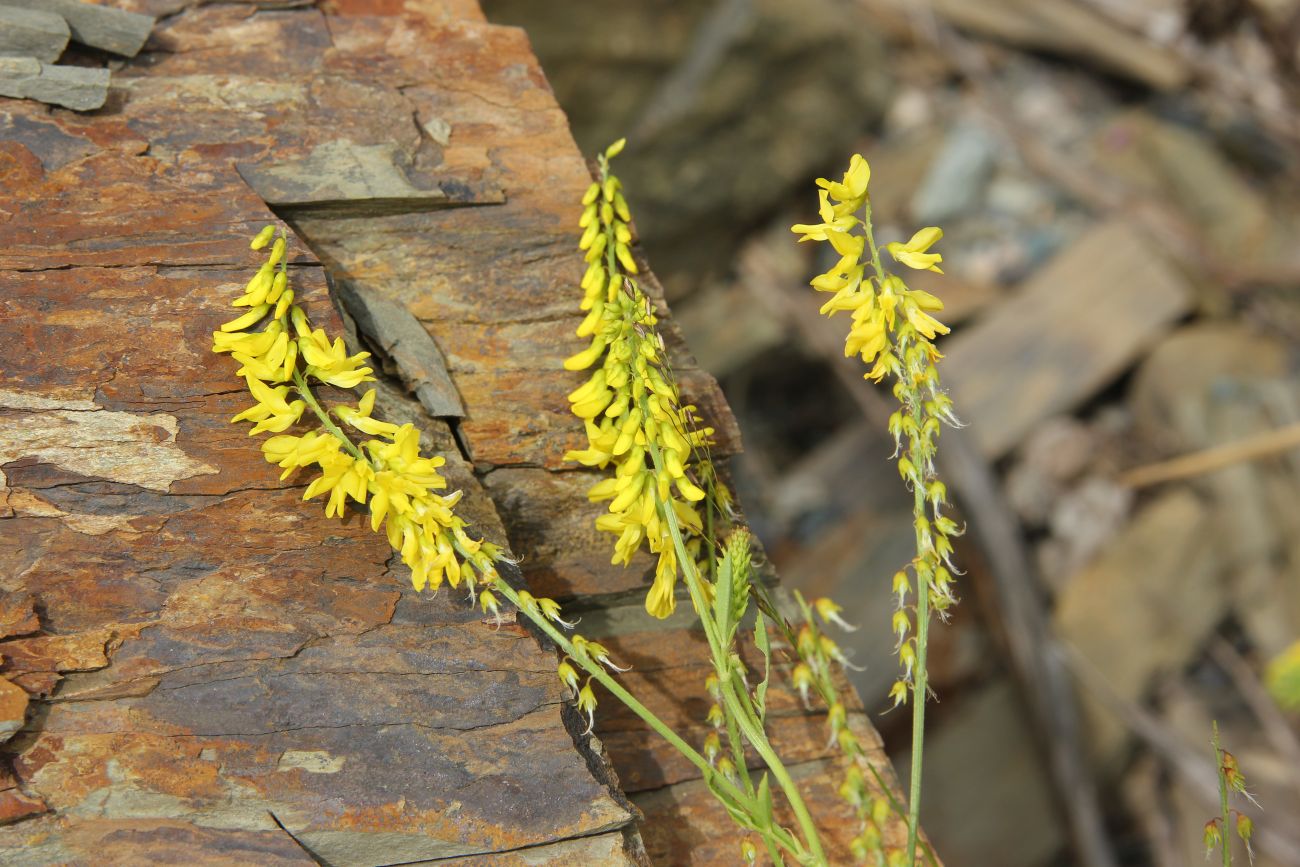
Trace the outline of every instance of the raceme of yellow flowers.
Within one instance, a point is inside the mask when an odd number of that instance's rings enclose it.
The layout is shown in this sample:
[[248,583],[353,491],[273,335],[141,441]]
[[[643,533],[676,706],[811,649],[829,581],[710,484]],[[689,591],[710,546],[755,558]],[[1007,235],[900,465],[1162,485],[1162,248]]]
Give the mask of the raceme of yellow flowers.
[[[861,155],[854,155],[841,182],[818,179],[821,223],[792,226],[802,241],[828,241],[840,258],[829,270],[810,281],[814,289],[832,294],[820,311],[827,316],[846,310],[852,319],[845,346],[845,356],[858,355],[870,369],[865,376],[878,382],[888,376],[895,381],[893,392],[901,406],[889,419],[889,429],[896,442],[899,472],[914,492],[917,554],[910,566],[927,596],[917,613],[933,608],[941,615],[955,600],[952,591],[951,539],[959,529],[941,510],[946,504],[946,489],[935,473],[936,442],[941,422],[956,423],[949,397],[942,391],[935,363],[941,357],[932,340],[949,329],[931,315],[942,309],[942,302],[927,292],[909,289],[899,276],[885,272],[872,232],[868,186],[871,168]],[[892,622],[903,672],[890,694],[896,705],[906,701],[919,664],[923,666],[924,642],[911,635],[917,627],[907,603],[912,594],[911,577],[903,570],[895,575],[893,587],[899,603]],[[943,235],[936,226],[917,231],[908,242],[889,243],[885,248],[896,261],[912,269],[938,271],[942,256],[929,250]]]
[[[680,565],[662,509],[671,509],[688,540],[687,549],[698,560],[704,526],[700,506],[708,494],[700,485],[707,481],[719,490],[707,460],[699,455],[714,429],[702,426],[693,406],[683,406],[666,360],[663,341],[655,331],[656,320],[651,304],[633,277],[639,271],[631,253],[630,215],[618,179],[609,170],[609,161],[622,150],[622,140],[611,146],[598,160],[600,175],[584,195],[580,245],[588,266],[580,284],[584,292],[581,309],[588,312],[576,335],[592,338],[588,348],[564,361],[567,370],[595,369],[588,381],[569,395],[573,413],[584,421],[589,447],[567,453],[564,457],[590,467],[614,467],[613,475],[595,484],[587,493],[591,502],[609,501],[608,512],[596,521],[597,528],[617,536],[612,563],[627,565],[642,544],[658,557],[654,581],[646,599],[646,609],[660,619],[673,613]],[[651,452],[658,449],[664,468],[657,472]]]
[[[249,434],[276,433],[261,446],[266,460],[284,469],[283,480],[301,468],[320,473],[307,486],[303,500],[325,496],[325,516],[343,518],[348,500],[369,507],[371,528],[377,533],[383,525],[389,542],[410,568],[415,589],[438,588],[445,580],[454,587],[464,581],[471,594],[479,583],[493,584],[497,577],[494,563],[504,555],[498,546],[470,537],[453,509],[461,493],[439,494],[448,484],[438,471],[445,459],[420,455],[418,432],[412,424],[397,425],[372,418],[376,392],[370,389],[355,406],[323,407],[310,388],[310,380],[350,389],[373,379],[371,368],[362,366],[369,353],[348,354],[341,336],[330,341],[323,329],[313,328],[289,285],[285,236],[269,225],[252,240],[251,249],[262,250],[275,238],[268,257],[233,306],[251,308],[213,333],[213,351],[233,355],[256,403],[231,420],[255,422]],[[321,426],[298,436],[281,433],[300,419],[309,408]],[[497,612],[497,600],[485,589],[479,600],[485,611]],[[357,445],[338,423],[370,438]]]

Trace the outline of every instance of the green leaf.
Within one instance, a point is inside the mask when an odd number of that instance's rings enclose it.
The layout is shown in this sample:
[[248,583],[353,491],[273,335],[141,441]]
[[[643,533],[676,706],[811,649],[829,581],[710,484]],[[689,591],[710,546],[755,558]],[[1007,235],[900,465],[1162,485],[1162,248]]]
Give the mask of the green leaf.
[[730,646],[734,631],[734,625],[732,621],[732,576],[733,566],[729,547],[724,554],[719,570],[718,578],[715,584],[714,603],[714,618],[719,628],[721,638],[726,646]]
[[[732,795],[718,785],[716,781],[720,775],[715,771],[710,771],[705,774],[704,781],[717,800],[723,805],[733,820],[741,827],[748,830],[758,830],[753,817],[747,811],[743,805],[736,801]],[[770,804],[770,793],[768,799]]]
[[760,722],[765,722],[766,703],[766,694],[770,678],[770,641],[764,617],[760,615],[756,618],[755,629],[755,644],[762,654],[764,661],[763,677],[755,690],[754,697]]
[[769,774],[764,771],[757,790],[757,798],[758,814],[756,818],[762,827],[770,826],[772,822],[774,809],[769,780]]

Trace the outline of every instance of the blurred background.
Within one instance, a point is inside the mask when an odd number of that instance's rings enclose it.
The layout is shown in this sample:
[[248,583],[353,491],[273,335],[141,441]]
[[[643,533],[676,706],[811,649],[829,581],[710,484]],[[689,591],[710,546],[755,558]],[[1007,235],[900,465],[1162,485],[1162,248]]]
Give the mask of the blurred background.
[[[822,320],[807,280],[825,267],[818,245],[796,246],[789,225],[816,217],[815,177],[839,177],[855,150],[869,158],[878,240],[887,243],[930,223],[942,226],[945,275],[909,272],[908,281],[946,301],[943,376],[968,427],[942,436],[943,472],[970,529],[960,550],[963,600],[950,624],[934,633],[932,670],[939,701],[931,711],[923,820],[948,865],[1176,865],[1203,863],[1202,825],[1218,811],[1210,723],[1217,720],[1257,799],[1256,864],[1300,866],[1300,716],[1279,691],[1283,657],[1300,636],[1300,83],[1300,0],[602,0],[484,0],[490,19],[526,28],[583,150],[591,155],[621,135],[630,139],[619,165],[646,252],[701,364],[718,377],[743,428],[746,452],[733,469],[748,516],[789,587],[834,596],[863,628],[845,640],[865,670],[852,676],[868,708],[881,711],[896,670],[888,628],[890,578],[912,552],[910,497],[898,481],[883,428],[890,401],[841,350],[848,319]],[[873,716],[891,749],[907,749],[910,717],[906,711]]]

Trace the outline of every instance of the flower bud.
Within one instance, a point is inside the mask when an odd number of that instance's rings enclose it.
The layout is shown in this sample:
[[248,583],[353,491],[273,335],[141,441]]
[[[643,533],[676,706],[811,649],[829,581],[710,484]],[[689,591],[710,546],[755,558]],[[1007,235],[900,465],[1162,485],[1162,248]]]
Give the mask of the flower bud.
[[590,734],[594,728],[594,711],[597,705],[597,701],[593,691],[590,680],[580,690],[577,698],[576,705],[579,711],[587,714],[589,719],[589,725],[584,734]]
[[276,228],[274,225],[267,225],[255,235],[250,244],[250,248],[254,250],[261,250],[269,243],[274,236]]
[[720,773],[729,780],[736,781],[736,768],[734,763],[728,756],[723,756],[718,759],[717,768]]
[[791,673],[792,683],[799,692],[802,700],[805,707],[809,707],[809,699],[808,697],[809,689],[813,684],[813,674],[811,668],[804,662],[797,663]]
[[1207,857],[1217,848],[1222,844],[1222,837],[1218,819],[1211,819],[1205,823],[1203,831],[1203,841]]
[[1251,839],[1253,832],[1253,821],[1243,813],[1237,812],[1236,827],[1237,834],[1244,844],[1247,850],[1249,859],[1253,864],[1253,852],[1251,844]]
[[713,764],[721,751],[721,744],[719,736],[716,731],[711,731],[706,736],[703,745],[703,752],[706,759],[710,764]]
[[557,674],[562,683],[571,689],[576,693],[579,689],[578,682],[579,679],[576,670],[566,661],[560,662],[557,668]]

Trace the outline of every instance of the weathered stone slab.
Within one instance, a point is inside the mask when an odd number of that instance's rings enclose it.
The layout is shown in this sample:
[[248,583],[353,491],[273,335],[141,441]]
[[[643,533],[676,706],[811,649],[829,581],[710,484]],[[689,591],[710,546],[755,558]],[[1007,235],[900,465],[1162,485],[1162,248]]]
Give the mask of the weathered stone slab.
[[1191,294],[1184,278],[1158,254],[1137,229],[1118,219],[1091,230],[1045,266],[1014,296],[945,342],[946,376],[958,412],[984,453],[997,458],[1016,445],[1035,424],[1053,415],[1066,412],[1113,380],[1180,316],[1190,310]]
[[17,8],[0,5],[0,56],[31,57],[43,62],[51,63],[58,59],[69,41],[70,32],[66,21],[59,15],[38,9]]
[[0,679],[0,742],[8,741],[24,724],[28,703],[28,695],[22,688],[5,679]]
[[146,42],[154,25],[154,19],[150,16],[108,6],[72,0],[0,0],[0,6],[36,9],[58,14],[65,19],[74,39],[80,43],[130,57],[135,56]]
[[0,96],[36,100],[80,111],[88,111],[102,107],[106,101],[110,74],[107,69],[49,65],[30,57],[0,57]]
[[[1107,679],[1110,690],[1127,702],[1140,702],[1160,671],[1179,671],[1190,662],[1219,619],[1225,593],[1221,581],[1228,545],[1210,509],[1185,489],[1174,489],[1147,505],[1097,559],[1069,580],[1059,598],[1054,615],[1057,632]],[[1083,694],[1090,744],[1100,764],[1113,771],[1130,733],[1096,698]],[[1123,638],[1135,635],[1149,636],[1138,648],[1124,646]]]
[[627,567],[611,565],[612,537],[595,529],[594,520],[606,510],[607,503],[592,504],[585,494],[604,474],[583,469],[567,473],[531,468],[498,468],[483,476],[483,483],[500,510],[510,538],[511,548],[521,559],[520,568],[534,592],[559,599],[617,593],[633,590],[648,590],[656,561],[647,552],[638,552]]
[[[3,681],[32,705],[1,761],[15,783],[0,790],[0,860],[7,864],[177,862],[200,864],[367,864],[548,849],[564,841],[624,836],[635,811],[611,786],[599,759],[577,747],[565,721],[553,654],[509,622],[494,624],[446,593],[435,599],[415,594],[387,544],[359,519],[327,521],[318,503],[302,504],[302,479],[279,482],[248,433],[227,421],[249,403],[230,361],[209,353],[210,339],[255,263],[246,238],[274,217],[231,165],[267,166],[309,160],[331,141],[390,147],[394,169],[413,166],[456,203],[492,198],[482,165],[485,146],[462,149],[459,166],[441,164],[398,84],[427,81],[418,70],[390,82],[347,60],[348,39],[333,44],[319,9],[260,11],[223,6],[181,9],[159,28],[161,49],[117,75],[124,99],[114,112],[87,118],[6,101],[0,134],[0,339],[20,380],[6,380],[0,393],[0,596],[16,603],[3,609]],[[406,404],[448,458],[447,476],[466,493],[458,510],[494,540],[505,536],[447,427]],[[316,324],[340,333],[321,267],[297,243],[291,269],[302,300]],[[439,46],[438,64],[457,55],[497,28],[449,23],[435,32],[416,20],[406,37]],[[500,70],[532,63],[524,41]],[[426,247],[421,269],[435,265],[437,247]]]
[[242,165],[238,167],[242,177],[270,206],[282,212],[343,213],[373,214],[427,209],[446,203],[447,195],[435,185],[417,186],[399,164],[399,150],[393,145],[362,145],[344,139],[319,144],[303,159],[256,166]]
[[448,372],[446,359],[433,338],[404,306],[357,286],[344,278],[335,283],[335,293],[361,333],[396,367],[395,371],[409,392],[413,393],[429,415],[436,418],[463,417],[464,407]]

